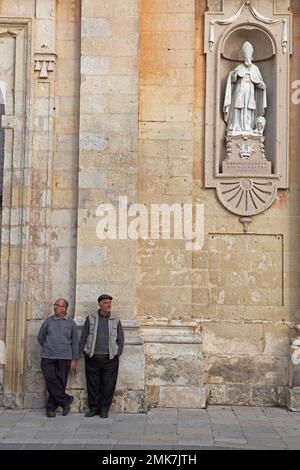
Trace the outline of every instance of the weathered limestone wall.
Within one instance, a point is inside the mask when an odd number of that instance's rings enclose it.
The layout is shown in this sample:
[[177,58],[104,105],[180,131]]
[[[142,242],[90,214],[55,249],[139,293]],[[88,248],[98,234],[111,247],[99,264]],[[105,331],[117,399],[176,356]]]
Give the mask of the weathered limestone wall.
[[[138,201],[146,206],[150,215],[152,204],[176,204],[193,203],[193,106],[195,91],[194,73],[195,51],[195,0],[176,1],[170,0],[165,2],[141,0],[140,43],[140,80],[139,125],[138,188]],[[203,384],[202,343],[201,338],[195,331],[198,323],[188,322],[191,318],[193,273],[192,268],[192,253],[185,248],[185,240],[155,240],[139,240],[137,272],[137,314],[141,322],[140,333],[145,342],[145,371],[148,406],[178,406],[203,407],[205,403]],[[203,283],[203,278],[196,273],[199,284]]]
[[78,182],[78,136],[79,128],[80,56],[80,1],[76,0],[72,2],[57,2],[56,27],[57,78],[55,85],[55,101],[54,128],[55,136],[52,181],[52,206],[50,239],[51,241],[50,258],[52,266],[51,271],[52,286],[51,293],[51,300],[63,295],[70,300],[69,312],[75,314],[76,258],[77,226]]
[[[34,150],[36,143],[31,132],[34,127],[33,115],[34,111],[30,98],[34,91],[32,52],[35,48],[32,32],[32,18],[35,14],[35,6],[33,2],[26,3],[2,1],[0,13],[3,18],[2,26],[4,50],[3,54],[11,63],[5,75],[5,63],[0,77],[5,85],[5,116],[1,119],[5,134],[2,225],[1,242],[1,316],[5,349],[3,376],[1,389],[4,393],[0,400],[7,406],[22,406],[23,401],[24,385],[26,333],[26,319],[31,317],[32,302],[37,291],[41,292],[42,282],[39,282],[42,275],[36,265],[37,283],[33,282],[33,292],[28,289],[33,278],[35,261],[30,258],[29,251],[30,240],[34,240],[34,221],[31,227],[31,202],[37,202],[35,186],[32,180],[33,175],[31,168],[35,160]],[[40,23],[34,37],[38,38]],[[41,223],[41,232],[45,223]],[[53,30],[50,26],[50,37]],[[12,74],[13,80],[8,81]]]
[[[193,268],[206,270],[208,276],[206,289],[200,292],[194,284],[193,317],[201,319],[203,331],[204,379],[206,386],[207,398],[210,403],[225,403],[250,405],[257,404],[276,405],[285,403],[288,379],[289,339],[291,326],[298,318],[299,292],[295,287],[297,282],[295,270],[299,268],[297,257],[299,238],[296,227],[298,175],[291,167],[290,190],[280,191],[274,204],[266,213],[258,215],[250,226],[248,234],[243,234],[238,218],[229,213],[216,201],[213,191],[203,189],[203,179],[200,171],[194,175],[199,181],[195,188],[195,200],[205,202],[206,243],[204,249],[193,257]],[[208,2],[210,10],[217,11],[222,2]],[[196,99],[196,105],[200,114],[203,109],[200,94]],[[296,119],[291,118],[291,136],[295,135]],[[200,131],[204,126],[204,112],[198,122]],[[288,2],[278,4],[278,11],[284,11]],[[199,84],[204,73],[198,69]],[[295,64],[296,55],[294,50],[291,64]],[[256,2],[257,9],[261,7],[263,3]],[[295,224],[295,228],[291,230],[291,219]],[[203,51],[200,44],[199,51],[203,58]],[[201,87],[203,95],[205,90],[204,83]],[[235,2],[236,9],[242,2]],[[198,18],[199,24],[202,25],[202,19]],[[200,161],[204,154],[200,152]]]
[[[289,226],[296,213],[297,174],[292,170],[290,191],[280,191],[274,205],[266,213],[255,217],[248,234],[244,234],[238,218],[229,213],[217,202],[213,190],[204,189],[204,151],[203,140],[205,121],[205,57],[203,51],[203,17],[207,2],[166,2],[158,4],[144,0],[141,4],[140,127],[139,156],[139,202],[190,202],[205,203],[205,246],[200,252],[188,253],[180,242],[152,242],[144,241],[139,243],[138,289],[138,316],[194,319],[200,320],[203,338],[204,374],[207,396],[211,403],[260,404],[284,404],[288,380],[289,340],[290,329],[298,316],[299,295],[295,287],[296,279],[293,265],[298,266],[294,254],[297,250],[298,234]],[[221,2],[208,2],[208,8],[221,11]],[[286,11],[288,2],[276,4],[278,11]],[[233,2],[233,7],[239,8],[242,2]],[[177,115],[169,110],[178,110]]]
[[[195,6],[194,0],[164,2],[141,0],[140,81],[139,130],[138,191],[138,201],[149,206],[153,203],[185,203],[192,202],[193,125]],[[149,241],[139,241],[137,288],[138,292],[137,309],[139,316],[147,316],[189,319],[191,315],[191,272],[192,254],[185,250],[184,242],[167,240]]]
[[[80,123],[79,142],[78,219],[77,246],[76,297],[76,322],[82,324],[87,314],[97,309],[97,298],[101,292],[109,292],[114,298],[114,311],[119,312],[122,319],[134,319],[136,300],[136,242],[127,238],[112,240],[98,240],[96,232],[96,226],[100,219],[96,216],[97,207],[101,204],[111,204],[118,215],[119,197],[126,196],[129,204],[137,202],[138,103],[138,56],[139,34],[139,0],[116,0],[112,2],[108,0],[81,0],[81,11]],[[144,379],[144,364],[143,341],[136,333],[129,334],[131,321],[126,329],[126,347],[122,358],[114,405],[118,411],[145,411],[146,405]],[[76,397],[74,406],[81,410],[86,407],[83,372],[69,383],[73,393]],[[119,234],[119,223],[116,228]]]
[[[293,55],[291,59],[291,71],[292,97],[290,108],[290,177],[291,184],[290,188],[292,199],[289,212],[290,216],[289,221],[289,247],[288,260],[290,275],[289,287],[292,289],[294,301],[291,307],[291,315],[292,321],[299,323],[300,314],[299,303],[299,266],[300,262],[299,247],[300,217],[299,219],[299,193],[300,177],[299,156],[300,134],[300,3],[296,0],[291,0],[291,7],[293,14]],[[299,364],[297,360],[290,362],[290,371],[289,384],[291,388],[288,399],[288,404],[289,408],[299,412],[300,406],[300,389]],[[293,333],[292,337],[299,346],[299,326]],[[292,344],[291,351],[292,355],[295,349]]]
[[[40,13],[47,22],[52,18],[55,30],[52,46],[57,55],[54,76],[49,73],[50,83],[44,79],[38,79],[35,103],[37,129],[34,135],[40,135],[41,142],[36,147],[36,164],[33,170],[33,176],[37,189],[37,206],[34,212],[36,219],[34,229],[36,234],[40,234],[44,211],[45,224],[43,237],[39,240],[33,239],[32,252],[36,251],[35,258],[43,271],[43,283],[41,291],[37,292],[30,287],[35,297],[32,314],[33,322],[28,322],[27,364],[25,406],[33,407],[42,406],[44,399],[44,382],[40,369],[40,348],[36,343],[36,335],[42,319],[52,313],[53,300],[59,297],[64,297],[70,300],[69,313],[74,315],[75,299],[76,264],[77,210],[78,162],[79,94],[80,25],[80,1],[71,2],[57,2],[50,11],[43,6]],[[36,266],[33,266],[33,274],[37,278]],[[49,133],[45,132],[51,122]],[[43,36],[43,42],[47,41],[47,36]],[[40,148],[45,148],[44,153]]]
[[290,105],[290,159],[289,163],[290,167],[290,205],[288,206],[289,212],[289,234],[288,239],[289,243],[288,258],[290,277],[290,281],[288,286],[291,290],[288,293],[292,296],[293,306],[291,320],[299,322],[300,309],[299,308],[299,270],[300,258],[299,245],[300,223],[299,193],[300,179],[299,153],[300,137],[300,36],[300,3],[295,0],[291,0],[291,10],[293,14],[293,54],[291,58],[291,71],[290,80],[292,88],[291,90],[292,98]]
[[138,131],[138,52],[139,30],[139,0],[113,1],[103,0],[96,2],[92,0],[83,0],[81,18],[81,77],[80,100],[80,138],[77,267],[76,312],[77,319],[83,319],[88,311],[97,307],[96,300],[100,292],[106,291],[116,298],[115,307],[121,311],[123,318],[133,318],[136,299],[135,288],[136,242],[129,240],[98,240],[96,233],[96,226],[99,220],[96,216],[96,209],[101,203],[112,204],[117,210],[120,196],[128,196],[128,203],[136,202],[137,190],[136,176]]
[[[203,49],[203,29],[205,8],[222,11],[222,0],[97,0],[0,0],[0,17],[13,19],[19,43],[15,69],[16,73],[15,106],[8,104],[2,126],[5,130],[5,160],[1,254],[0,347],[6,346],[6,366],[0,370],[0,404],[7,406],[39,407],[44,405],[44,383],[40,370],[40,349],[35,338],[41,322],[52,310],[53,299],[61,296],[70,299],[70,311],[81,326],[87,313],[96,308],[96,299],[100,292],[107,291],[115,297],[114,308],[124,320],[127,337],[114,404],[114,410],[144,412],[148,406],[205,406],[205,397],[212,404],[285,405],[288,381],[289,343],[293,324],[299,320],[299,194],[300,172],[297,160],[300,143],[300,104],[290,102],[290,188],[280,191],[272,208],[254,218],[246,235],[237,217],[226,211],[217,200],[214,190],[204,188],[205,60]],[[184,240],[99,240],[96,235],[97,205],[110,203],[117,209],[120,196],[127,196],[129,205],[135,202],[145,204],[202,203],[205,211],[205,244],[201,251],[187,252]],[[300,79],[300,12],[298,0],[290,0],[293,19],[293,54],[291,58],[291,84]],[[70,379],[69,386],[75,396],[74,409],[84,410],[86,405],[83,364],[80,360],[78,374]],[[277,11],[286,11],[289,1],[275,1]],[[256,0],[258,10],[267,0]],[[233,0],[234,9],[241,5],[241,0]],[[5,76],[0,64],[0,81]]]
[[[79,88],[80,25],[80,1],[37,0],[32,2],[2,1],[0,15],[19,25],[26,18],[29,24],[24,55],[27,59],[25,73],[19,72],[20,82],[24,84],[26,111],[20,121],[24,126],[24,140],[21,157],[14,159],[12,174],[5,170],[6,187],[3,193],[9,195],[13,179],[13,199],[6,198],[4,202],[4,212],[11,213],[15,222],[8,224],[8,230],[15,233],[15,242],[10,238],[8,245],[2,243],[1,250],[1,274],[3,309],[1,313],[6,351],[6,361],[4,381],[4,405],[11,406],[40,407],[44,405],[44,383],[40,369],[40,348],[35,337],[41,322],[52,310],[53,299],[62,296],[71,300],[70,312],[74,314],[76,255],[78,150]],[[9,152],[9,131],[6,131],[5,138],[7,167],[11,158]],[[17,95],[15,103],[17,113],[21,106],[21,96]],[[23,170],[18,184],[17,166]],[[6,302],[7,292],[11,292],[11,301]],[[14,262],[16,266],[15,274],[11,271]],[[17,59],[22,53],[21,49],[16,54]],[[18,235],[19,226],[22,236]]]

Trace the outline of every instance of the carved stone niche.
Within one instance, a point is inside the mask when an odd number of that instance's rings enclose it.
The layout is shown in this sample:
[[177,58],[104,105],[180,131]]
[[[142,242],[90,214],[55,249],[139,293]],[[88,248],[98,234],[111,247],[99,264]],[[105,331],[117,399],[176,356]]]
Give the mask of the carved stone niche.
[[[226,0],[222,5],[221,11],[210,11],[205,14],[206,91],[205,172],[205,187],[216,188],[217,196],[224,207],[233,213],[246,218],[266,210],[274,201],[278,188],[288,188],[288,115],[289,93],[289,56],[291,52],[291,15],[288,11],[288,2],[283,2],[279,12],[278,2],[270,0],[241,1],[239,6],[236,0]],[[251,49],[253,69],[258,70],[253,80],[254,100],[252,126],[250,132],[243,129],[236,131],[229,129],[226,101],[233,103],[236,83],[233,78],[233,71],[246,62],[245,43]],[[262,90],[258,80],[258,75],[262,78]]]

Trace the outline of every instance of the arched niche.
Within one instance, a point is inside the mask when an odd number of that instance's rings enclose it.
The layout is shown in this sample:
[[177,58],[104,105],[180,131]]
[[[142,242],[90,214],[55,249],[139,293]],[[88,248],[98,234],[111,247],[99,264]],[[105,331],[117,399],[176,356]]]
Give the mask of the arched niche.
[[276,174],[277,170],[276,154],[276,150],[277,96],[277,73],[276,54],[277,56],[276,44],[269,32],[256,24],[252,24],[246,23],[238,26],[227,32],[222,41],[220,41],[217,53],[219,58],[218,63],[218,70],[217,74],[220,85],[218,109],[219,119],[218,134],[217,138],[219,142],[220,154],[218,169],[219,173],[222,173],[222,161],[224,161],[226,154],[226,145],[224,140],[226,125],[223,116],[223,105],[226,85],[228,74],[243,61],[242,47],[245,41],[249,41],[254,48],[253,61],[259,68],[264,81],[267,87],[267,107],[265,116],[267,123],[264,134],[265,136],[266,158],[272,163],[272,175]]
[[221,45],[221,53],[224,59],[243,62],[242,46],[245,41],[251,42],[255,51],[254,60],[256,62],[271,59],[276,53],[276,49],[274,41],[266,31],[256,25],[242,25],[236,28],[226,35],[222,44]]

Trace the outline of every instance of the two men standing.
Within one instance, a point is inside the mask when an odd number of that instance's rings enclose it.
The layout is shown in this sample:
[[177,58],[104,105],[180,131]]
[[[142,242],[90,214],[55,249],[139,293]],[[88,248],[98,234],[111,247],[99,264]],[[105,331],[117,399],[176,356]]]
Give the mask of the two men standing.
[[118,376],[119,357],[122,353],[124,345],[124,333],[120,319],[111,313],[112,296],[104,294],[98,297],[99,310],[95,313],[89,315],[86,319],[79,344],[76,324],[67,314],[68,302],[64,299],[57,299],[54,305],[54,313],[43,322],[38,335],[38,339],[43,349],[42,354],[41,366],[49,395],[46,407],[46,416],[55,418],[57,406],[62,406],[62,413],[65,417],[70,411],[73,397],[65,393],[70,368],[76,369],[79,353],[84,353],[89,412],[84,416],[91,417],[99,414],[103,418],[107,418],[112,401]]

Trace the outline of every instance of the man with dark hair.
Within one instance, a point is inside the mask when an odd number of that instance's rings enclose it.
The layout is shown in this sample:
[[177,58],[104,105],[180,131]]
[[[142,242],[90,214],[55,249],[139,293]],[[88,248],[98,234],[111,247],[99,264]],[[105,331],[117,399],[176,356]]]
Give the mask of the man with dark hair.
[[76,361],[79,356],[79,344],[77,327],[73,319],[67,314],[68,302],[66,299],[60,298],[54,302],[54,315],[49,316],[43,323],[40,328],[38,335],[38,340],[43,349],[42,350],[41,368],[45,379],[48,393],[49,394],[46,407],[46,417],[56,417],[56,409],[59,405],[63,408],[62,415],[66,416],[70,411],[74,397],[65,393],[70,367],[76,371],[77,363]]
[[116,316],[111,314],[112,297],[107,294],[103,294],[98,297],[98,302],[99,308],[98,312],[91,314],[87,317],[82,332],[80,343],[80,352],[84,352],[89,412],[84,416],[92,417],[98,414],[103,418],[107,418],[112,401],[117,381],[119,362],[119,357],[122,353],[124,345],[124,334],[122,325],[120,319]]

